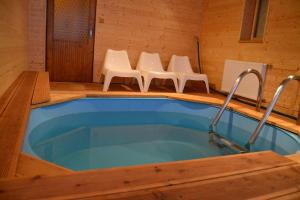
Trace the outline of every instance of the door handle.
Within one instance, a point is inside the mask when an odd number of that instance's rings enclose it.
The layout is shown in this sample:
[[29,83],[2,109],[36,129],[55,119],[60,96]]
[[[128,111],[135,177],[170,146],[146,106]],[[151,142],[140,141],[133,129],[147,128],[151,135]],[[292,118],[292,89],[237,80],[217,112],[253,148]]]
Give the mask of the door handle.
[[89,31],[89,37],[92,38],[93,36],[93,30],[91,28]]

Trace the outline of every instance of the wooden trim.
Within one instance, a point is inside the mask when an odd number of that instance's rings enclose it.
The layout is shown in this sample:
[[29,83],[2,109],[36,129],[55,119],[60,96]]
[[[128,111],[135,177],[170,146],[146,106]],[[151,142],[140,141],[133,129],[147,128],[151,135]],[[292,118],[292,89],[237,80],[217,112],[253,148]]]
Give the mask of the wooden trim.
[[47,71],[51,74],[52,72],[48,65],[52,65],[52,54],[53,45],[52,47],[53,41],[53,33],[54,25],[53,18],[54,12],[53,14],[54,6],[54,0],[47,0],[46,18],[47,19],[46,22],[46,64],[45,62],[46,71]]
[[269,22],[268,18],[269,16],[270,4],[269,0],[266,1],[268,1],[267,4],[266,16],[263,32],[263,36],[260,38],[253,37],[252,39],[255,40],[259,40],[263,43],[265,40],[265,34],[267,27],[268,22]]
[[[240,33],[240,38],[239,42],[242,43],[263,43],[264,41],[264,33],[262,37],[254,37],[254,33],[256,32],[256,28],[258,20],[259,5],[260,5],[261,0],[246,0],[244,4],[244,14],[241,28]],[[264,24],[264,32],[265,34],[265,29],[266,27],[269,9],[269,3],[267,3],[266,18],[266,20]]]
[[25,74],[21,73],[8,89],[5,92],[1,97],[0,100],[0,117],[13,97],[17,89],[21,84],[23,80],[24,76],[23,75]]
[[47,72],[39,72],[38,74],[36,83],[33,95],[32,102],[33,105],[42,103],[46,103],[46,102],[50,101],[50,88],[49,77],[49,73]]
[[242,21],[242,26],[240,34],[240,40],[251,40],[252,36],[254,19],[255,15],[255,11],[257,3],[257,0],[247,0],[245,1],[244,10],[243,14],[244,13]]
[[[67,175],[40,177],[0,180],[0,199],[28,199],[51,198],[71,199],[92,198],[91,199],[127,193],[128,194],[151,191],[156,191],[160,188],[168,188],[177,187],[184,190],[186,184],[209,184],[219,182],[219,180],[235,180],[244,176],[249,177],[258,173],[263,174],[275,171],[268,177],[277,176],[278,171],[286,170],[294,176],[292,179],[290,174],[289,179],[285,180],[286,184],[295,183],[298,177],[300,178],[300,172],[297,176],[297,171],[300,171],[300,166],[288,159],[269,151],[262,152],[201,159],[146,165],[87,171]],[[252,189],[270,189],[264,187],[265,184],[272,185],[280,185],[281,183],[275,182],[271,179],[265,179],[263,185],[256,181],[251,182]],[[239,188],[237,190],[244,190],[249,188],[233,186],[229,185],[225,186],[229,189]],[[233,196],[238,197],[236,193],[232,193]],[[254,192],[252,197],[257,196]],[[195,189],[194,193],[198,193]],[[216,185],[225,187],[221,185]]]
[[90,0],[90,14],[91,16],[89,18],[89,29],[92,30],[92,38],[89,37],[89,46],[91,46],[91,50],[90,54],[92,54],[93,55],[92,64],[91,78],[90,80],[92,80],[89,82],[93,82],[94,66],[94,52],[95,44],[96,26],[96,14],[97,4],[97,0]]
[[[128,191],[121,193],[117,193],[109,195],[103,195],[102,199],[117,199],[121,200],[142,199],[152,200],[163,199],[182,199],[186,200],[193,199],[250,199],[254,198],[259,199],[271,199],[284,196],[287,197],[293,197],[298,196],[300,190],[297,186],[300,182],[300,165],[294,166],[287,166],[271,169],[267,169],[262,171],[258,171],[226,177],[220,177],[213,180],[206,180],[190,183],[186,183],[179,185],[172,185],[155,188],[150,188],[146,190],[132,191]],[[100,198],[96,195],[88,198],[90,200]],[[288,177],[291,179],[284,180],[284,183],[282,177]],[[298,193],[296,196],[295,193]]]
[[263,40],[261,39],[254,38],[250,40],[239,40],[239,43],[263,43]]
[[22,76],[23,78],[22,84],[20,84],[16,89],[9,91],[12,93],[5,93],[12,96],[7,104],[6,108],[3,112],[0,117],[0,128],[1,132],[0,137],[0,177],[13,177],[15,174],[17,163],[18,158],[21,148],[23,142],[23,138],[26,128],[30,110],[30,106],[37,76],[37,72],[23,72]]
[[[58,104],[70,101],[79,99],[84,98],[88,97],[87,96],[83,94],[68,94],[56,95],[52,94],[51,96],[50,94],[51,100],[51,101],[44,103],[33,105],[30,107],[34,109],[34,108],[38,108],[51,105]],[[56,96],[62,96],[61,98]]]
[[300,198],[300,191],[299,187],[295,186],[296,187],[290,187],[292,188],[285,189],[281,191],[271,193],[266,195],[260,196],[256,198],[251,198],[251,200],[267,200],[265,199],[274,200],[299,200]]
[[258,19],[258,11],[259,5],[261,0],[256,0],[256,2],[254,14],[252,26],[251,33],[251,38],[249,39],[253,40],[254,38],[254,34],[256,27],[256,26]]
[[25,177],[40,176],[45,176],[62,175],[69,174],[73,173],[73,171],[43,160],[38,159],[29,155],[22,153],[21,153],[19,157],[18,164],[16,172],[16,176],[18,177],[22,177],[27,176]]

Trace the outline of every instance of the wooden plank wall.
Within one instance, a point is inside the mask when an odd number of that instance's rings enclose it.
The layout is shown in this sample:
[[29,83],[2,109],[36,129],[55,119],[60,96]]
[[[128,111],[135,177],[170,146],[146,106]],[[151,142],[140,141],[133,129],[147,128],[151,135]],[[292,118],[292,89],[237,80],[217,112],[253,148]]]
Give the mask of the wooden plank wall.
[[20,0],[0,0],[0,25],[1,23],[0,39],[0,97],[8,87],[12,84],[22,71],[28,69],[28,22],[27,18],[28,14],[28,1],[26,0],[18,1]]
[[31,70],[38,71],[45,71],[46,45],[46,9],[47,1],[45,0],[28,0],[29,2],[28,8],[29,10],[28,16],[29,22],[29,44],[30,42],[29,51],[29,66]]
[[[207,1],[203,0],[201,7],[201,24],[200,28],[201,32],[200,36],[201,46],[201,57],[205,73],[207,73],[210,83],[215,85],[217,89],[220,89],[222,80],[224,63],[225,59],[232,59],[261,62],[272,64],[272,68],[268,71],[265,90],[265,97],[268,103],[272,98],[276,89],[282,80],[291,74],[294,74],[298,72],[300,65],[300,0],[275,0],[269,1],[269,10],[265,32],[264,43],[239,43],[241,25],[243,16],[244,0],[225,0]],[[285,92],[282,95],[276,109],[290,115],[297,116],[300,100],[299,85],[295,82],[291,82],[287,87]]]
[[196,43],[194,36],[199,34],[200,13],[198,0],[188,0],[184,1],[180,0],[127,0],[99,0],[97,6],[96,29],[94,68],[94,81],[99,81],[105,52],[108,48],[117,49],[124,49],[128,50],[129,55],[132,66],[136,66],[140,51],[159,52],[164,66],[166,67],[172,54],[187,55],[191,58],[196,70],[196,60],[197,52]]
[[[185,0],[187,1],[175,0],[171,1],[167,0],[98,0],[97,4],[96,23],[94,66],[94,82],[100,82],[101,70],[105,52],[108,48],[117,49],[124,49],[128,50],[131,62],[134,68],[136,66],[138,57],[141,51],[160,52],[164,66],[167,66],[169,60],[172,54],[187,55],[191,58],[191,60],[197,72],[196,59],[197,53],[195,35],[199,35],[200,13],[199,6],[199,0]],[[30,43],[35,45],[31,46],[30,63],[31,68],[35,70],[45,70],[45,43],[44,45],[46,21],[45,19],[46,8],[46,0],[30,0]]]
[[[269,102],[281,80],[291,74],[298,73],[300,57],[299,23],[300,19],[300,0],[274,0],[270,1],[269,15],[267,21],[264,43],[239,43],[240,32],[242,21],[244,5],[244,0],[230,0],[200,1],[192,0],[184,1],[176,0],[172,1],[164,0],[143,1],[135,0],[98,0],[96,19],[96,30],[94,64],[94,81],[99,82],[104,53],[107,48],[122,49],[127,49],[133,66],[135,66],[140,51],[156,51],[161,54],[164,65],[166,65],[172,53],[185,54],[191,57],[193,65],[196,66],[196,56],[194,35],[200,35],[201,48],[200,53],[204,71],[208,76],[210,83],[220,89],[225,59],[235,59],[249,61],[264,62],[272,64],[272,68],[268,71],[265,92],[265,99]],[[45,64],[44,56],[46,47],[43,42],[45,37],[45,0],[36,1],[30,0],[30,15],[33,22],[30,34],[35,30],[30,42],[35,44],[30,57],[31,67],[36,70],[45,70]],[[297,116],[300,100],[297,82],[289,84],[281,98],[276,109],[290,115]]]

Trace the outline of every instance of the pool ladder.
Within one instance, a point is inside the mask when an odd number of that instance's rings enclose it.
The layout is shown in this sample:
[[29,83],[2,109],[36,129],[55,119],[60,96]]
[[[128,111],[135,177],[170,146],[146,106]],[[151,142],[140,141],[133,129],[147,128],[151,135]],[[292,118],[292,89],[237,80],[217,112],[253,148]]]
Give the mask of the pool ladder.
[[[262,129],[272,111],[280,96],[288,82],[289,82],[292,80],[297,80],[300,84],[300,76],[292,75],[291,75],[287,77],[289,78],[284,79],[279,86],[276,91],[271,102],[266,111],[264,114],[263,118],[260,121],[258,125],[253,133],[250,137],[246,145],[245,146],[248,151],[252,150],[251,149],[251,145],[254,144]],[[299,125],[300,123],[300,119],[298,114],[298,118],[296,123]]]
[[232,98],[238,87],[243,78],[249,74],[255,74],[257,77],[259,81],[259,87],[257,99],[256,110],[260,112],[261,100],[262,102],[263,86],[263,80],[261,75],[257,70],[253,69],[247,69],[246,71],[242,72],[236,80],[235,83],[226,99],[222,107],[218,112],[212,122],[209,129],[209,142],[218,146],[223,147],[227,147],[232,150],[237,152],[240,153],[248,152],[248,149],[235,144],[227,140],[223,137],[217,134],[216,131],[216,127],[219,121],[227,106]]
[[[300,84],[300,76],[292,75],[288,76],[288,78],[284,79],[279,86],[276,91],[271,102],[255,130],[251,135],[245,147],[241,147],[227,140],[221,136],[216,133],[216,126],[220,119],[227,106],[233,95],[237,89],[242,79],[247,75],[251,73],[255,74],[259,81],[259,88],[257,100],[256,110],[260,112],[260,108],[262,99],[263,87],[263,83],[261,75],[257,70],[252,69],[248,69],[240,74],[225,101],[222,107],[218,112],[211,124],[209,133],[210,135],[210,142],[218,145],[219,146],[224,146],[229,148],[239,153],[243,153],[251,151],[251,145],[253,145],[258,137],[262,129],[271,113],[281,94],[285,88],[288,83],[293,80],[297,80]],[[300,122],[300,113],[296,122],[299,126]],[[217,142],[220,140],[221,144]]]

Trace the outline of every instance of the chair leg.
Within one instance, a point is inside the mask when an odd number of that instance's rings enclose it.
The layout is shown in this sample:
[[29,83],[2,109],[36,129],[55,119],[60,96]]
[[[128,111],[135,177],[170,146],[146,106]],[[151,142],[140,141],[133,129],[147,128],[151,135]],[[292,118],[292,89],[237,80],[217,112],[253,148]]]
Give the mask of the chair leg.
[[145,76],[144,79],[144,92],[148,92],[148,90],[152,80],[152,77]]
[[179,92],[182,93],[183,93],[185,85],[187,80],[185,78],[181,78],[179,81]]
[[141,76],[137,76],[136,78],[138,82],[139,87],[141,92],[145,91],[144,90],[142,82],[142,80]]
[[175,88],[177,93],[180,93],[178,86],[177,78],[172,78],[172,79],[174,83]]
[[114,77],[108,73],[105,75],[103,90],[105,92],[107,92],[112,78]]
[[207,78],[206,78],[202,81],[204,81],[206,86],[207,91],[208,95],[210,93],[209,88],[209,86]]

